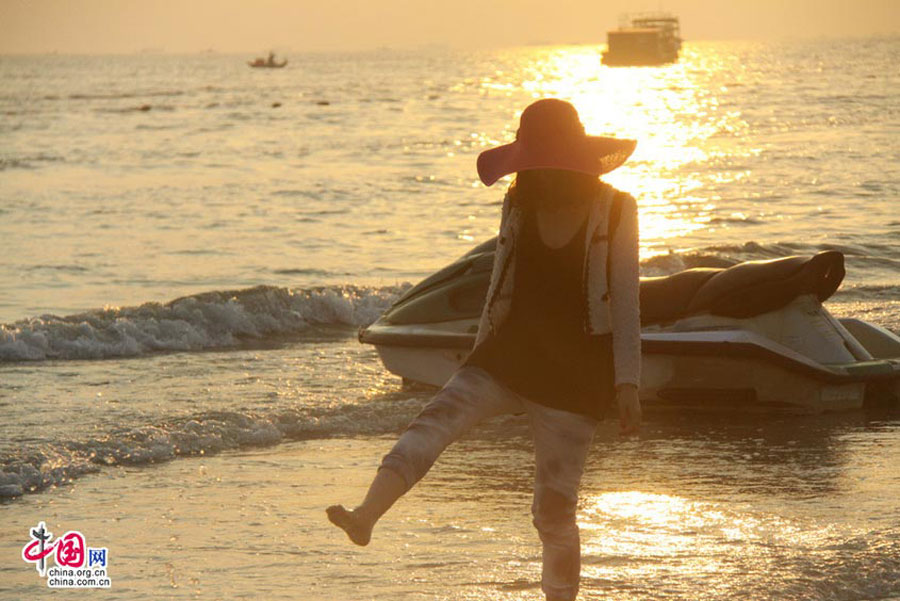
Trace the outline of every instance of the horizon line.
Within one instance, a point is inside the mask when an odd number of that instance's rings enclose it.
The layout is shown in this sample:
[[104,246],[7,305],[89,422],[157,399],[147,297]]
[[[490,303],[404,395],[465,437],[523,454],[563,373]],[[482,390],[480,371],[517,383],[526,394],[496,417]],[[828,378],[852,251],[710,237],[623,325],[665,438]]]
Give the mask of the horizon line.
[[[298,49],[288,48],[276,51],[276,55],[285,56],[289,53],[297,55],[336,54],[353,54],[357,53],[417,51],[426,49],[461,51],[495,50],[546,47],[606,46],[606,41],[571,41],[565,42],[535,41],[511,45],[465,45],[436,42],[416,44],[386,45],[382,44],[358,47],[325,47]],[[146,55],[189,56],[211,54],[226,56],[243,56],[264,54],[270,50],[249,49],[219,50],[213,47],[203,49],[183,50],[150,47],[131,50],[88,51],[48,50],[0,50],[0,56],[135,56]],[[744,37],[730,38],[692,38],[683,40],[684,44],[718,42],[751,43],[820,41],[837,40],[852,40],[900,37],[900,30],[892,32],[841,35],[829,34],[801,35],[751,38]]]

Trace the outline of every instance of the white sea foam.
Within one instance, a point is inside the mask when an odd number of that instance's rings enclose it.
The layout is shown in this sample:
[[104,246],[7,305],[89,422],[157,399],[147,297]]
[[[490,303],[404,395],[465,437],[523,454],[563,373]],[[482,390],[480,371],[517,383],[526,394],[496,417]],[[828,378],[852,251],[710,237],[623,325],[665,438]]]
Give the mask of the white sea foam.
[[14,361],[60,359],[95,359],[138,356],[157,351],[191,351],[238,346],[249,341],[298,335],[314,324],[362,326],[373,322],[409,285],[383,287],[331,286],[297,290],[268,286],[260,286],[243,290],[207,292],[177,299],[165,304],[147,303],[137,307],[109,308],[63,317],[46,315],[0,326],[0,361]]
[[215,454],[226,450],[274,445],[286,440],[298,440],[338,436],[379,435],[398,431],[418,409],[424,399],[414,396],[404,395],[390,403],[374,403],[283,409],[267,413],[247,413],[228,411],[212,411],[169,422],[118,429],[87,440],[46,443],[38,449],[20,449],[0,458],[0,498],[9,498],[40,491],[52,486],[68,483],[82,475],[99,471],[105,465],[143,465],[169,461],[178,457]]

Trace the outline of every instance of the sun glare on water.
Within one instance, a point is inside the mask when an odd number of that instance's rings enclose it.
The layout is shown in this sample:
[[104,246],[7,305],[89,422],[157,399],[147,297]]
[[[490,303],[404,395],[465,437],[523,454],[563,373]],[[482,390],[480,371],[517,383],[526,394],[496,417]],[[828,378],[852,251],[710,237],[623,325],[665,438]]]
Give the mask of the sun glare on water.
[[[833,524],[806,523],[749,506],[727,506],[711,501],[694,500],[675,495],[638,491],[617,491],[585,496],[579,513],[584,575],[609,582],[618,581],[627,582],[657,576],[664,578],[673,571],[711,587],[752,586],[743,581],[760,577],[747,573],[748,566],[765,564],[772,549],[815,549],[848,535]],[[716,591],[708,590],[709,598],[717,598]]]
[[[623,167],[603,178],[610,183],[633,194],[639,202],[643,258],[668,252],[677,238],[708,226],[715,205],[699,192],[711,175],[698,173],[722,154],[735,151],[727,142],[746,126],[738,112],[731,112],[720,106],[719,89],[711,86],[709,80],[717,65],[714,48],[685,52],[678,63],[658,67],[612,68],[601,65],[601,48],[596,45],[532,50],[522,61],[529,61],[521,87],[534,98],[551,97],[566,99],[575,105],[589,134],[614,136],[639,140],[635,153]],[[722,184],[721,178],[742,177],[730,173],[715,175]]]

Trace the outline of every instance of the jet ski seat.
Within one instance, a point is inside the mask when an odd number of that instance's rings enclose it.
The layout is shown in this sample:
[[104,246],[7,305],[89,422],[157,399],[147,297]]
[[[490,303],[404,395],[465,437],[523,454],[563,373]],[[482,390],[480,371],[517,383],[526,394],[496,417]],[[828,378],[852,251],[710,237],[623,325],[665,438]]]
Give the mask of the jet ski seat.
[[641,279],[640,297],[642,325],[670,322],[692,315],[707,312],[715,315],[738,318],[747,318],[781,308],[801,294],[815,294],[822,303],[837,290],[845,275],[843,254],[837,251],[824,251],[812,256],[794,256],[765,261],[752,261],[725,268],[697,268],[687,270],[668,276]]
[[[812,293],[822,302],[831,296],[842,282],[844,275],[844,257],[839,251],[824,251],[812,256],[794,256],[765,261],[747,262],[725,268],[693,268],[669,276],[640,278],[641,326],[672,322],[685,317],[706,312],[725,317],[747,318],[780,308],[801,294]],[[490,278],[496,241],[495,237],[478,245],[454,262],[428,277],[402,295],[384,315],[385,322],[395,325],[431,323],[477,317],[481,314]]]

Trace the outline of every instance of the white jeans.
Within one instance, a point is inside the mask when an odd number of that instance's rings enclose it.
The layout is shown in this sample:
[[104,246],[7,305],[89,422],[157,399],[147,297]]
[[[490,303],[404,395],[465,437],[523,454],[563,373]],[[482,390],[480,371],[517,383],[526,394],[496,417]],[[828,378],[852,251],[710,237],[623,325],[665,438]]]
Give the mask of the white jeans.
[[388,454],[384,456],[380,468],[388,468],[404,477],[408,489],[424,476],[442,451],[470,428],[484,419],[507,413],[527,413],[534,438],[536,471],[532,509],[533,521],[543,545],[542,589],[549,598],[576,599],[580,575],[580,543],[576,517],[578,491],[586,456],[598,423],[594,418],[562,410],[553,409],[528,400],[502,385],[483,369],[471,366],[461,367],[412,421]]

